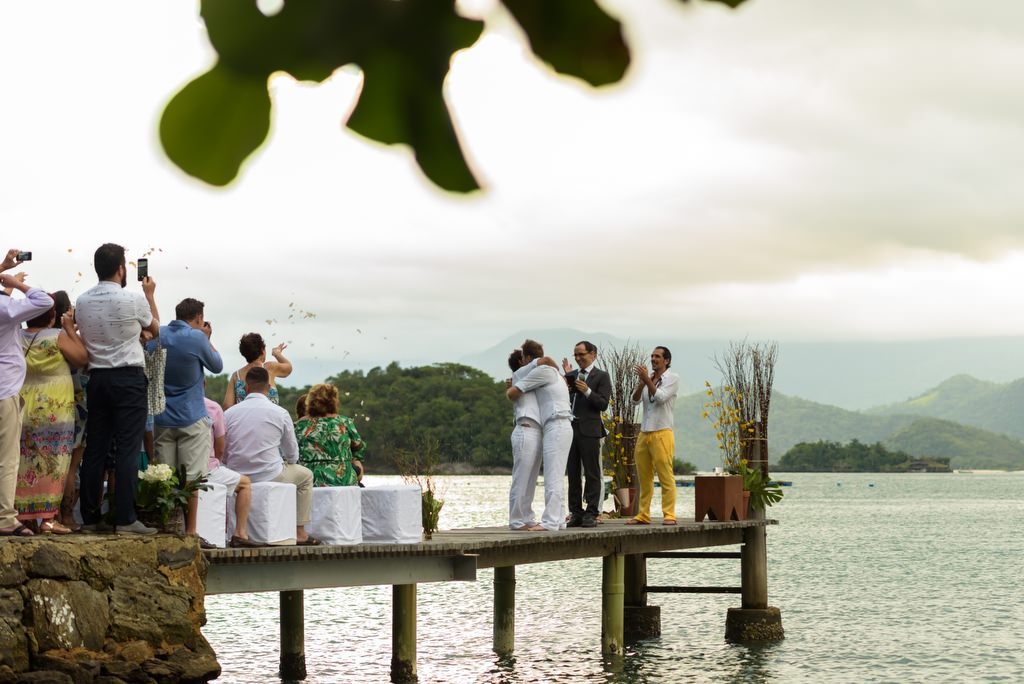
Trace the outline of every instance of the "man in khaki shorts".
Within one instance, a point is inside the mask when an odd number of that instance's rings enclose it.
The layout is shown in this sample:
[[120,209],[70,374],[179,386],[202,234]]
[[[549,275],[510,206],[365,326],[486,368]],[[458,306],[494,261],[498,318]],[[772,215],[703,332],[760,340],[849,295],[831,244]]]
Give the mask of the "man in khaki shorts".
[[[166,409],[154,418],[154,439],[155,461],[169,465],[176,470],[183,465],[190,481],[206,475],[211,447],[210,421],[204,399],[204,369],[219,374],[223,368],[221,356],[211,343],[212,327],[204,319],[204,303],[190,297],[181,301],[175,308],[175,320],[160,329],[159,340],[152,341],[147,346],[152,349],[160,343],[166,351],[166,365],[164,383]],[[186,533],[196,534],[198,495],[196,491],[189,500],[186,522]]]

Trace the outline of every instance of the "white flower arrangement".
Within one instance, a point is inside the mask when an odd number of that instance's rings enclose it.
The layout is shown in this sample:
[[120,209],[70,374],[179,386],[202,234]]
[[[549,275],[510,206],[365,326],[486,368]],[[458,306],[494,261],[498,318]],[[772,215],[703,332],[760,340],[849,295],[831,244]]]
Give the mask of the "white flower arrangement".
[[151,464],[146,471],[139,471],[139,479],[148,482],[166,482],[171,480],[175,474],[169,464]]

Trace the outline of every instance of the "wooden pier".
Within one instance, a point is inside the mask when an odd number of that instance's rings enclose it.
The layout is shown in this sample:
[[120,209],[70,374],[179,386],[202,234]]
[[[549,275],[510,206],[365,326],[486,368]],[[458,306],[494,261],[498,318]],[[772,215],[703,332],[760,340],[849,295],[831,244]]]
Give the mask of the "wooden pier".
[[[278,591],[281,595],[281,677],[288,680],[305,678],[302,595],[304,589],[392,584],[393,588],[392,681],[401,682],[416,680],[416,584],[427,582],[474,581],[478,569],[494,568],[494,650],[501,655],[514,651],[515,610],[515,565],[603,557],[601,651],[608,655],[622,655],[625,638],[655,636],[661,631],[657,606],[646,605],[648,592],[741,593],[742,606],[728,610],[726,636],[737,640],[782,638],[779,610],[768,607],[765,526],[777,523],[773,520],[754,520],[697,523],[680,520],[677,526],[626,526],[624,520],[608,520],[592,529],[575,528],[556,532],[518,532],[503,528],[474,528],[435,532],[433,540],[412,544],[370,544],[312,547],[287,546],[252,549],[219,549],[204,552],[209,563],[206,584],[207,594]],[[738,587],[653,587],[646,585],[646,557],[740,557]],[[693,549],[742,544],[740,553],[688,552]]]

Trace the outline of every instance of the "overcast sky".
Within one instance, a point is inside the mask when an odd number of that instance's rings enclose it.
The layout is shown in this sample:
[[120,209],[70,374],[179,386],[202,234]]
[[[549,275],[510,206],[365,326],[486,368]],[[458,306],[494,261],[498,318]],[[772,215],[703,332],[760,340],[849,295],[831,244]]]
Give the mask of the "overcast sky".
[[446,92],[466,148],[488,188],[466,198],[436,191],[418,172],[407,149],[372,144],[341,127],[362,82],[357,68],[343,68],[323,85],[301,84],[282,74],[272,78],[274,119],[269,140],[226,191],[189,179],[164,158],[156,134],[159,115],[169,96],[213,62],[196,3],[175,0],[5,3],[0,18],[0,224],[4,244],[34,251],[29,282],[78,294],[95,282],[91,254],[105,240],[124,244],[133,259],[148,251],[164,321],[183,296],[203,299],[229,369],[243,365],[236,342],[244,331],[261,331],[271,344],[287,340],[299,384],[320,380],[310,368],[365,368],[394,359],[406,364],[450,360],[479,351],[517,331],[565,326],[626,337],[875,340],[1024,334],[1024,191],[1024,96],[1024,4],[1018,0],[908,0],[890,3],[752,0],[736,12],[712,3],[634,0],[601,3],[625,23],[635,62],[621,85],[596,90],[558,76],[530,57],[510,21],[485,0],[464,5],[489,21],[479,43],[455,57]]

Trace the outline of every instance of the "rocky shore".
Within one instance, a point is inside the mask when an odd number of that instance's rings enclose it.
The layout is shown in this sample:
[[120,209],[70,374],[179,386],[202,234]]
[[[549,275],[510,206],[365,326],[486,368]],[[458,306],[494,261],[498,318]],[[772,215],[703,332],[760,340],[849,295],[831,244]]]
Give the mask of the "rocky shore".
[[147,538],[71,535],[5,539],[0,542],[0,684],[17,682],[95,684],[206,682],[220,675],[220,666],[200,629],[205,622],[204,583],[206,564],[195,539],[163,534]]

